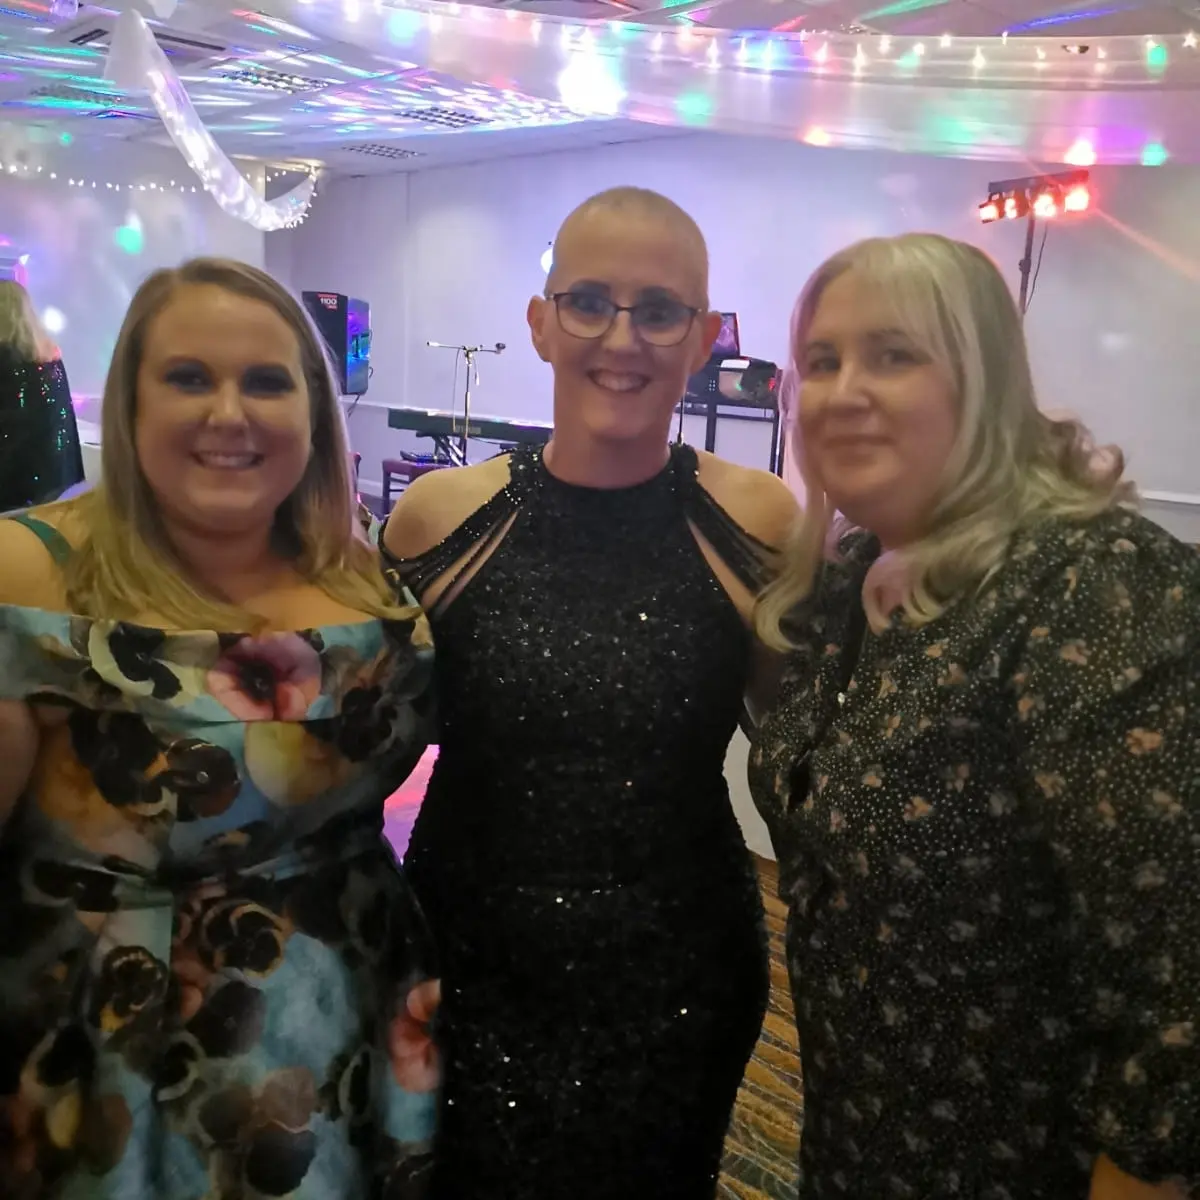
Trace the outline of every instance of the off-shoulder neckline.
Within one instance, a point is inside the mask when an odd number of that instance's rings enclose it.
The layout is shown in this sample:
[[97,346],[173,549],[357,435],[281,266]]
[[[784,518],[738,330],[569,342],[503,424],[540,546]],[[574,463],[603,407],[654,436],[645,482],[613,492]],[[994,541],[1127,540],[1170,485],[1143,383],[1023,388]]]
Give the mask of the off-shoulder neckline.
[[69,623],[80,622],[93,626],[120,627],[135,633],[158,635],[168,638],[180,638],[215,635],[236,640],[251,638],[259,640],[276,637],[303,637],[316,634],[344,633],[389,623],[386,618],[370,617],[360,620],[288,629],[266,629],[259,631],[224,631],[200,628],[176,629],[111,618],[92,617],[81,614],[23,605],[0,603],[0,618],[7,612],[58,620]]

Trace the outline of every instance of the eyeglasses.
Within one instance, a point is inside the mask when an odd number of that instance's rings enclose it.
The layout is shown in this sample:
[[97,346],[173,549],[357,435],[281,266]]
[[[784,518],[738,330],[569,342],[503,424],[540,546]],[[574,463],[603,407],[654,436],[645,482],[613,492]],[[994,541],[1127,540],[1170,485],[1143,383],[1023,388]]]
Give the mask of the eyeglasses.
[[628,313],[634,330],[648,344],[662,348],[672,347],[684,342],[701,310],[669,298],[646,300],[630,306],[617,305],[608,299],[593,293],[568,291],[552,294],[548,298],[554,303],[559,323],[564,332],[581,339],[593,340],[605,337],[621,312]]

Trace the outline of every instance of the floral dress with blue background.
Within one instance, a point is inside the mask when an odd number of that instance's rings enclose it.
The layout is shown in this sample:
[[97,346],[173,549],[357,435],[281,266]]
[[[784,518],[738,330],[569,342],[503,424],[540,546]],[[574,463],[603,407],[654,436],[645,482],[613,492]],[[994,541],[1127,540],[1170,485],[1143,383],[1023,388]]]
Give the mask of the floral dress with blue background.
[[440,995],[425,923],[381,831],[384,801],[425,749],[431,650],[424,622],[380,621],[261,635],[179,632],[0,605],[0,696],[33,702],[43,731],[35,773],[0,842],[0,1194],[8,1200],[247,1200],[284,1196],[304,1200],[406,1200],[423,1195],[436,1116],[440,1066],[430,1032]]

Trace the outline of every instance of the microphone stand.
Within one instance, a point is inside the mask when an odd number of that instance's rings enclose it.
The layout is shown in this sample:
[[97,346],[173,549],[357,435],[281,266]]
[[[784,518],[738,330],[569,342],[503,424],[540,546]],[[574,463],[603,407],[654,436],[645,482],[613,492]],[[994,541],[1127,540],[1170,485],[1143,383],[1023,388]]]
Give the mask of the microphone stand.
[[[463,422],[456,455],[457,465],[466,465],[469,435],[472,382],[472,375],[478,370],[475,366],[475,358],[478,354],[487,353],[499,356],[506,348],[505,343],[495,343],[492,347],[459,345],[450,345],[428,340],[427,347],[452,350],[463,355],[466,365],[466,375],[463,402]],[[477,374],[474,382],[478,383]]]

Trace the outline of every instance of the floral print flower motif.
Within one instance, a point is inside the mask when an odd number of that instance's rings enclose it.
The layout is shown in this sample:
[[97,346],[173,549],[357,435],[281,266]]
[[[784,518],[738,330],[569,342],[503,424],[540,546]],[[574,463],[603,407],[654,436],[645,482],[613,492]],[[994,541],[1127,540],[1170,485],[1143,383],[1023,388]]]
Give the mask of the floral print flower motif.
[[106,693],[144,697],[160,702],[178,705],[187,701],[195,694],[199,677],[197,667],[202,664],[216,646],[216,637],[202,635],[188,639],[191,663],[176,663],[174,651],[168,654],[168,639],[183,645],[185,640],[179,635],[123,622],[110,623],[96,621],[87,626],[87,652],[91,662],[90,671]]
[[421,1200],[429,1194],[434,1155],[427,1153],[407,1154],[394,1139],[388,1139],[386,1152],[379,1164],[378,1194],[381,1200]]
[[326,1081],[320,1089],[320,1101],[323,1113],[331,1120],[345,1122],[353,1128],[365,1126],[369,1119],[376,1067],[376,1055],[370,1045],[360,1045],[336,1057],[330,1064]]
[[297,721],[303,719],[321,691],[321,664],[319,655],[310,642],[298,634],[269,634],[261,637],[243,636],[228,647],[207,675],[207,691],[235,718],[241,721]]
[[114,807],[131,809],[144,818],[162,815],[165,803],[161,787],[155,779],[163,746],[142,718],[131,713],[117,712],[100,712],[76,707],[71,713],[68,722],[72,750],[79,763],[90,775],[98,792]]
[[240,781],[236,762],[226,749],[197,739],[183,739],[169,745],[165,755],[165,770],[158,777],[159,786],[175,795],[176,817],[184,822],[215,817],[228,810],[240,791]]
[[166,995],[168,980],[168,967],[142,946],[118,946],[110,950],[104,960],[94,984],[90,1010],[90,1024],[104,1035],[111,1035],[124,1030],[158,1011]]
[[223,899],[207,908],[200,923],[199,950],[212,969],[219,972],[234,970],[255,978],[263,978],[270,974],[282,963],[288,932],[283,919],[259,904],[238,897]]
[[187,1030],[202,1053],[210,1058],[225,1059],[248,1053],[261,1041],[266,1021],[266,999],[259,990],[237,979],[230,979],[209,994],[199,1010],[188,1023]]
[[53,1193],[78,1163],[97,1176],[110,1170],[124,1153],[133,1123],[128,1105],[121,1096],[96,1093],[82,1085],[94,1072],[95,1053],[86,1031],[76,1024],[65,1024],[48,1032],[30,1054],[15,1092],[0,1097],[0,1126],[6,1139],[8,1168],[1,1180],[5,1196],[38,1196]]
[[195,1117],[215,1151],[223,1177],[242,1181],[237,1191],[260,1196],[289,1196],[301,1185],[316,1154],[316,1137],[307,1127],[319,1099],[311,1073],[303,1068],[287,1068],[270,1073],[257,1090],[238,1083],[210,1093],[199,1106]]
[[34,860],[29,870],[29,881],[36,894],[61,903],[72,903],[80,912],[109,913],[117,911],[119,907],[116,897],[117,876],[114,872],[73,865],[52,859]]
[[282,807],[295,808],[309,803],[324,793],[353,779],[363,767],[350,761],[328,737],[329,721],[261,721],[250,723],[246,727],[244,745],[245,772],[251,782],[271,803]]
[[430,1031],[440,1005],[441,989],[439,980],[421,982],[409,991],[401,1011],[393,1020],[389,1032],[389,1047],[393,1076],[398,1085],[412,1093],[429,1093],[438,1087],[441,1075],[439,1053]]
[[[353,687],[344,695],[340,716],[329,723],[328,731],[338,749],[351,761],[364,762],[383,749],[394,736],[405,710],[378,685]],[[326,730],[313,728],[314,735],[319,736]]]

